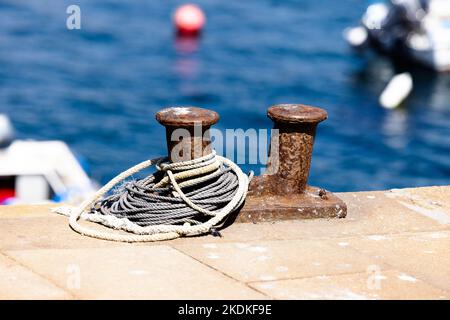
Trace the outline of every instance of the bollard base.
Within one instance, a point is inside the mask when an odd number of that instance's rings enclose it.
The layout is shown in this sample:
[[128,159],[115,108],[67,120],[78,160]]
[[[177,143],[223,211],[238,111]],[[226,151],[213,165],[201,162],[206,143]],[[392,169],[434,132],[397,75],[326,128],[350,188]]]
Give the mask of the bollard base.
[[323,189],[315,187],[307,186],[305,193],[299,194],[293,194],[285,196],[273,195],[248,195],[244,205],[236,217],[235,222],[259,222],[283,220],[302,219],[329,218],[345,218],[347,211],[347,206],[340,198],[327,191],[323,195]]

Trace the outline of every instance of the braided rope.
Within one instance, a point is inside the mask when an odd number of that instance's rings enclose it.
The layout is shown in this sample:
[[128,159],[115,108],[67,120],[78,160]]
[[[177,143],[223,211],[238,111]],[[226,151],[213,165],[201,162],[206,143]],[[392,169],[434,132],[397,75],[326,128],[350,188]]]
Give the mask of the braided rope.
[[[142,162],[119,174],[78,207],[62,207],[52,210],[57,213],[69,216],[69,225],[75,231],[83,235],[99,239],[127,242],[139,242],[158,241],[174,239],[183,236],[190,236],[208,233],[231,213],[240,207],[246,196],[250,177],[244,174],[236,164],[226,158],[216,155],[215,152],[203,157],[188,161],[173,163],[167,162],[167,158],[158,158]],[[156,166],[157,172],[141,180],[125,184],[122,189],[110,196],[103,198],[114,186],[140,171],[151,166]],[[125,231],[132,234],[122,234],[99,231],[80,225],[78,221],[80,219],[98,223],[110,228]]]

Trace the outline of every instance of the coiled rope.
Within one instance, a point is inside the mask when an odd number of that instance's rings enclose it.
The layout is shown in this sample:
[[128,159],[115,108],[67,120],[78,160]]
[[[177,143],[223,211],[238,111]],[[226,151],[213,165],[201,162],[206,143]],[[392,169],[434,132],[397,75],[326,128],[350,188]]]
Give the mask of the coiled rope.
[[[237,165],[231,161],[218,155],[214,151],[210,154],[193,160],[173,163],[169,162],[167,158],[158,158],[142,162],[125,171],[114,178],[78,207],[62,207],[52,210],[57,213],[69,216],[69,225],[75,231],[83,235],[100,239],[127,242],[140,242],[170,240],[183,236],[190,236],[209,233],[222,222],[231,213],[238,209],[245,199],[248,189],[249,180],[252,176],[245,175]],[[104,197],[113,187],[140,171],[151,166],[156,166],[157,171],[143,179],[126,183],[112,195]],[[127,232],[131,234],[120,234],[91,229],[80,225],[77,220],[81,219],[101,224],[107,227]]]

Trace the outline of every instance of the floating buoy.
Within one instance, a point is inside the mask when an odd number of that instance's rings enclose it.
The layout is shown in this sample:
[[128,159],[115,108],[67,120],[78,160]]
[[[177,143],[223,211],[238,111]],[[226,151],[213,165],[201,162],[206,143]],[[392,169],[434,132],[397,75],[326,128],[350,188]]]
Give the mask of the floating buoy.
[[411,74],[406,72],[394,76],[390,81],[382,93],[379,100],[380,104],[385,108],[389,109],[393,109],[399,106],[410,94],[413,88],[413,82]]
[[193,36],[198,35],[201,31],[205,24],[206,19],[204,14],[200,7],[194,4],[187,4],[181,6],[177,8],[173,17],[173,20],[178,34],[182,36]]

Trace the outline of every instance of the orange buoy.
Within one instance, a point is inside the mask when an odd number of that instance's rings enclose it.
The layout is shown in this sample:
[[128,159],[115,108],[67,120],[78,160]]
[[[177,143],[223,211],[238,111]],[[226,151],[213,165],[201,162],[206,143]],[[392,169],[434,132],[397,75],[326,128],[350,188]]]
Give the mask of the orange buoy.
[[173,17],[174,23],[178,34],[182,36],[193,36],[198,35],[201,31],[205,23],[206,19],[204,14],[200,7],[194,4],[187,4],[181,6],[177,8]]

